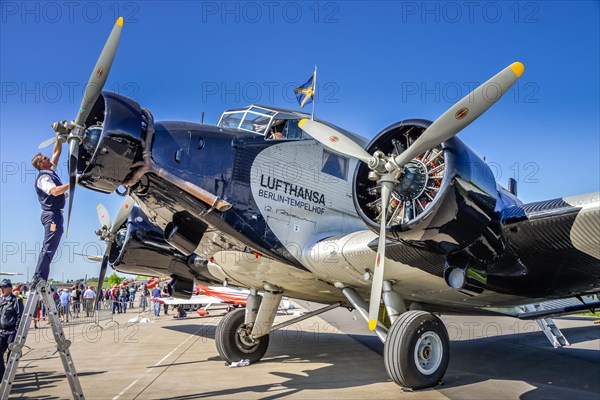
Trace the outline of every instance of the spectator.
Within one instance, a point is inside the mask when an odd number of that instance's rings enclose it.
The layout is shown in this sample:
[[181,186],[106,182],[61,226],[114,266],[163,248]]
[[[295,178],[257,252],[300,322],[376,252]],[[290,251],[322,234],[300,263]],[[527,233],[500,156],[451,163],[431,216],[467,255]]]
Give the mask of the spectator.
[[81,300],[82,294],[77,285],[74,285],[73,289],[71,293],[72,299],[72,308],[75,318],[78,318],[81,310]]
[[146,285],[142,285],[140,293],[140,301],[139,308],[140,306],[142,312],[144,312],[146,308],[149,295],[150,295],[149,291]]
[[117,284],[113,284],[113,285],[110,291],[110,297],[113,302],[112,313],[115,314],[115,309],[120,315],[121,311],[119,305],[118,296],[119,298],[119,290],[117,286]]
[[160,289],[157,285],[152,291],[152,298],[154,299],[153,308],[154,314],[157,318],[160,314],[160,304],[157,300],[161,298],[161,291]]
[[23,286],[22,291],[23,295],[24,293],[24,298],[25,300],[28,299],[29,295],[31,294],[31,290],[27,286]]
[[[34,323],[34,328],[37,329],[38,327],[38,323],[41,319],[41,315],[43,312],[43,302],[41,298],[37,300],[37,302],[36,307],[34,311],[33,321]],[[44,314],[44,320],[45,318],[45,312]]]
[[173,318],[178,319],[183,319],[187,317],[187,315],[185,311],[181,305],[175,305],[173,308],[175,314],[173,317]]
[[62,292],[59,297],[60,299],[60,303],[59,314],[62,318],[63,322],[69,322],[70,307],[70,295],[67,288],[63,289],[62,288]]
[[5,373],[4,354],[8,348],[9,344],[14,341],[17,331],[23,312],[23,304],[21,299],[12,293],[12,285],[11,280],[5,279],[0,284],[1,291],[0,308],[0,380]]
[[110,288],[107,288],[103,289],[103,291],[104,296],[105,306],[106,309],[110,309],[111,291],[111,289]]
[[129,307],[132,308],[134,307],[135,296],[137,289],[137,288],[134,283],[131,288],[129,290]]
[[129,291],[127,287],[128,286],[123,285],[120,290],[119,299],[119,304],[120,308],[123,313],[126,313],[127,306],[129,295]]
[[[170,296],[167,285],[165,285],[161,294],[162,297],[170,297]],[[168,304],[165,303],[164,306],[164,315],[168,315]]]
[[86,317],[90,317],[90,311],[93,315],[94,306],[94,302],[96,295],[95,291],[94,291],[92,286],[88,286],[87,290],[84,292],[83,297],[85,304],[86,313]]

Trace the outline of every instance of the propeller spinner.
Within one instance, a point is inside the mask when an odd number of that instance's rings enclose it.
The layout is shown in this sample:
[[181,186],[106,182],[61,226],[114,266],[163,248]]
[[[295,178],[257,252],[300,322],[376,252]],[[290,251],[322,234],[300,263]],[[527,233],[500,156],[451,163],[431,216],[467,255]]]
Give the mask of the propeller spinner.
[[[369,329],[374,330],[377,324],[384,274],[386,214],[390,199],[390,195],[395,185],[404,173],[403,167],[417,156],[449,139],[457,134],[494,104],[521,76],[524,71],[524,65],[519,62],[515,62],[494,76],[463,98],[434,121],[411,146],[397,156],[387,156],[379,152],[372,156],[361,147],[345,135],[322,123],[313,120],[303,119],[298,125],[307,133],[325,146],[337,152],[360,160],[368,164],[369,168],[374,172],[378,182],[381,186],[381,222],[378,247],[372,282],[369,309]],[[490,98],[487,89],[491,87],[495,88],[496,92],[494,97]]]

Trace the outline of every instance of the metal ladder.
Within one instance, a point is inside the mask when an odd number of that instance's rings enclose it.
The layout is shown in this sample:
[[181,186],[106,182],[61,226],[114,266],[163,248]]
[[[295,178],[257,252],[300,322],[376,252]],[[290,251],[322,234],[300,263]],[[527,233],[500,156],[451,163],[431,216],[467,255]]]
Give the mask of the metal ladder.
[[[568,341],[557,326],[552,318],[548,317],[544,318],[536,319],[535,321],[551,343],[555,349],[556,348],[571,345]],[[531,304],[525,306],[524,309],[529,312],[534,312],[543,310],[541,304]]]
[[73,399],[84,399],[84,395],[79,380],[69,349],[71,343],[65,336],[60,321],[55,303],[51,293],[50,285],[44,279],[36,285],[35,290],[31,292],[27,300],[21,321],[19,325],[15,339],[9,346],[10,355],[7,367],[0,386],[0,399],[4,400],[8,399],[19,363],[34,314],[38,300],[40,296],[47,309],[49,320],[63,365],[65,373],[68,379],[72,394]]

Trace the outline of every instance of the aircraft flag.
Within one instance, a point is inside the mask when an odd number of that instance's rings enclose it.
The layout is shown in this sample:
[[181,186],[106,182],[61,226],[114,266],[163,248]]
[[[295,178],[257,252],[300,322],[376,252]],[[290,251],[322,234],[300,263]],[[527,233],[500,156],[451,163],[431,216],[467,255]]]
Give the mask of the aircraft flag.
[[313,103],[313,108],[311,116],[311,119],[314,118],[314,97],[316,89],[316,75],[317,67],[315,64],[315,69],[312,75],[307,82],[300,86],[294,89],[296,96],[298,102],[301,108],[308,104]]

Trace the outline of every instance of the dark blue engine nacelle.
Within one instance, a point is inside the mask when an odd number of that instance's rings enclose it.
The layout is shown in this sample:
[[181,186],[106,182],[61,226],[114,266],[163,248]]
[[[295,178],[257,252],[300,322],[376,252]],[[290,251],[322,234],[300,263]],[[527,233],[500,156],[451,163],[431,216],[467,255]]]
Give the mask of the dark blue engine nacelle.
[[208,272],[207,261],[193,254],[189,255],[183,253],[168,243],[162,230],[150,223],[139,207],[134,207],[128,221],[117,232],[109,256],[109,262],[114,269],[122,272],[139,275],[158,276],[170,275],[176,280],[175,288],[183,287],[182,293],[192,292],[194,280],[207,284],[218,281]]
[[79,184],[90,189],[110,194],[131,177],[138,164],[142,162],[146,129],[146,123],[140,105],[132,100],[114,93],[103,92],[95,104],[86,122],[87,129],[82,143],[80,147],[80,155],[78,163]]

